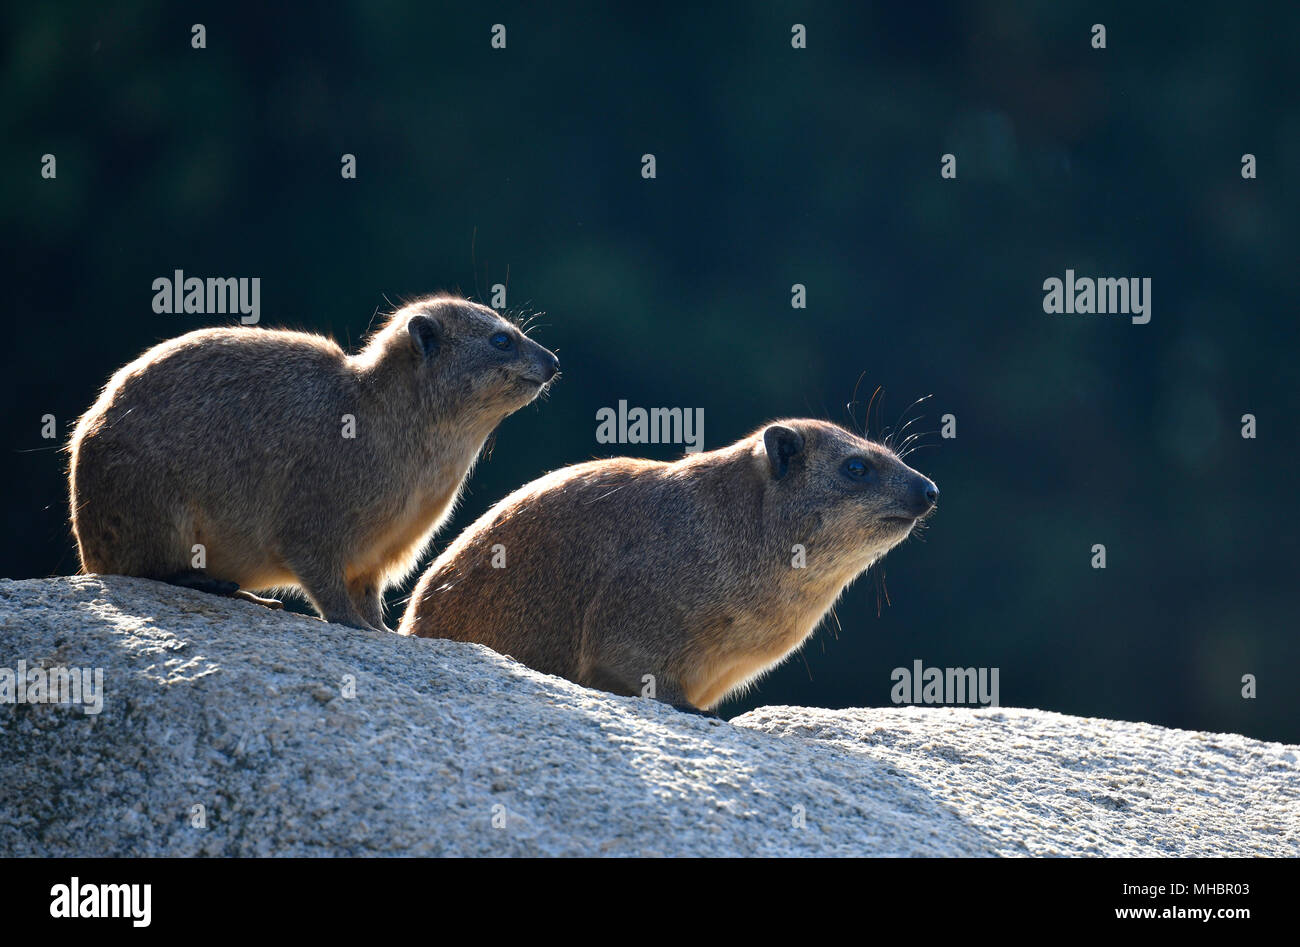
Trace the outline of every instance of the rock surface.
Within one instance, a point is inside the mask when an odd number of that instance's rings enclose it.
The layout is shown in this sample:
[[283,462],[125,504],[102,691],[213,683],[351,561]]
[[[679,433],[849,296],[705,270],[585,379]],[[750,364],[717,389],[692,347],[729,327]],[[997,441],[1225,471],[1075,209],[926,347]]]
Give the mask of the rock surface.
[[92,577],[0,582],[0,666],[103,668],[105,696],[101,714],[52,703],[0,704],[0,855],[1105,855],[1300,855],[1300,748],[1244,738],[1026,710],[761,708],[726,723],[682,714],[656,702],[615,697],[540,674],[479,646],[364,632],[142,580]]

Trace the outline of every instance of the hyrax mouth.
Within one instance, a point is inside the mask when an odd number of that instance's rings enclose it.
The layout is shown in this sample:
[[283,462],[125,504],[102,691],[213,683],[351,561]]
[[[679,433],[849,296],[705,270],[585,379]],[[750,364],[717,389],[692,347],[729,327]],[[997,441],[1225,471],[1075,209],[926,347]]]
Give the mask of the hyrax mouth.
[[518,382],[525,384],[539,390],[546,387],[558,379],[561,374],[558,361],[554,356],[547,353],[550,359],[550,363],[540,366],[530,366],[526,372],[522,372],[516,376]]
[[936,485],[927,478],[918,474],[907,485],[905,493],[900,497],[896,508],[901,512],[886,517],[882,517],[882,521],[898,525],[912,525],[929,515],[936,508],[939,496],[939,491]]

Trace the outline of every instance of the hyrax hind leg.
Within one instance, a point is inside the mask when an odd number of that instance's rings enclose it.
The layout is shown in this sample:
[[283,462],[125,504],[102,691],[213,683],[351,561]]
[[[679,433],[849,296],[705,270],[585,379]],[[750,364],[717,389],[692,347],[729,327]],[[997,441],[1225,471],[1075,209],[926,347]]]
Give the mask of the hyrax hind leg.
[[163,491],[149,497],[128,497],[126,503],[116,496],[79,496],[73,519],[82,571],[86,573],[133,576],[167,581],[169,577],[191,571],[192,524]]
[[83,570],[87,573],[116,574],[148,578],[225,597],[236,597],[274,609],[283,608],[282,603],[240,589],[236,582],[216,578],[195,565],[195,551],[201,546],[193,518],[163,489],[147,500],[141,498],[130,515],[123,515],[102,501],[85,507],[74,515],[74,526]]

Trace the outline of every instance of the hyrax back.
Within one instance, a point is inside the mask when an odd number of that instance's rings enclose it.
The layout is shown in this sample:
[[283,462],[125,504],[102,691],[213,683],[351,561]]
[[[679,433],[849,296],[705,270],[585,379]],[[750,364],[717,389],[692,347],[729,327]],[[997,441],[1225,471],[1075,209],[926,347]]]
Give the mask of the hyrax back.
[[559,370],[556,358],[490,309],[451,297],[431,297],[397,311],[357,355],[348,356],[331,340],[310,334],[249,328],[207,328],[162,343],[117,372],[78,424],[70,445],[70,508],[83,570],[187,582],[195,575],[249,589],[300,588],[326,620],[382,629],[382,591],[408,573],[447,514],[486,437],[504,417],[534,398]]
[[685,709],[711,708],[776,665],[808,638],[847,585],[906,536],[937,501],[938,489],[887,449],[823,421],[791,420],[775,423],[728,447],[667,463],[622,458],[581,464],[551,473],[506,497],[460,535],[420,578],[400,625],[401,634],[479,642],[543,672],[625,695],[642,694],[652,680],[654,696]]

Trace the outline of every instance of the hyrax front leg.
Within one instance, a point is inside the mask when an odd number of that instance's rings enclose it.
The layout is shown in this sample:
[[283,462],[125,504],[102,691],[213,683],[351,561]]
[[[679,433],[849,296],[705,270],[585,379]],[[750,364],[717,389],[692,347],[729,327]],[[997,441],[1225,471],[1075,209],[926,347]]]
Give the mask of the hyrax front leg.
[[614,667],[609,664],[593,663],[585,675],[582,683],[592,687],[628,696],[640,696],[666,703],[680,711],[700,716],[718,718],[714,711],[703,710],[690,703],[681,685],[672,677],[648,671],[642,674],[629,674],[627,668],[633,665]]
[[349,583],[350,596],[361,617],[373,628],[383,631],[392,631],[385,623],[383,615],[383,598],[379,578],[375,575],[354,580]]
[[304,564],[292,564],[302,587],[317,610],[326,621],[366,630],[379,630],[368,621],[354,602],[344,577],[344,569],[342,564],[312,561]]
[[[689,700],[681,680],[681,668],[690,666],[686,657],[667,643],[681,636],[676,628],[667,627],[656,619],[658,603],[652,599],[647,583],[619,576],[610,581],[610,587],[628,591],[617,596],[598,594],[585,617],[579,648],[580,683],[622,695],[654,698],[684,712],[707,717],[718,717],[716,713],[700,709]],[[645,643],[659,642],[661,650]]]

